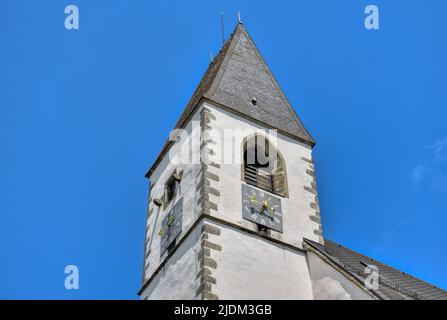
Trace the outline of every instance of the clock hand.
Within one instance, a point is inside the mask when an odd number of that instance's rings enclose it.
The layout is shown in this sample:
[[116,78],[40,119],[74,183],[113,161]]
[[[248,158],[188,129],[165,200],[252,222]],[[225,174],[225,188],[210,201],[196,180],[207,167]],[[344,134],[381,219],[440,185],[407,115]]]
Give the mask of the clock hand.
[[270,209],[268,201],[264,201],[262,202],[257,200],[255,196],[250,196],[249,198],[250,202],[261,206],[265,209]]
[[170,215],[167,222],[168,227],[170,227],[175,220],[175,216],[171,215]]
[[[263,207],[264,208],[265,208],[272,212],[275,212],[274,208],[273,208],[270,206],[268,201],[267,200],[262,203]],[[267,215],[272,219],[275,217],[272,215]]]
[[[262,206],[262,211],[261,209],[260,214],[264,214],[262,213],[267,209],[272,212],[276,211],[274,209],[270,207],[269,202],[266,200],[262,202],[257,200],[255,195],[251,195],[253,196],[249,196],[249,199],[251,203],[257,204]],[[270,215],[269,215],[265,215],[272,219],[275,217]]]
[[265,216],[272,220],[274,219],[274,216],[273,216],[269,214],[265,213],[265,209],[260,210],[262,211],[258,211],[258,214]]
[[267,215],[266,213],[266,216],[270,218],[272,220],[274,220],[274,216],[269,214]]
[[171,226],[172,224],[175,220],[175,216],[171,215],[170,215],[167,220],[167,226],[166,230],[162,227],[159,231],[159,236],[162,236],[166,231],[169,235],[171,232]]

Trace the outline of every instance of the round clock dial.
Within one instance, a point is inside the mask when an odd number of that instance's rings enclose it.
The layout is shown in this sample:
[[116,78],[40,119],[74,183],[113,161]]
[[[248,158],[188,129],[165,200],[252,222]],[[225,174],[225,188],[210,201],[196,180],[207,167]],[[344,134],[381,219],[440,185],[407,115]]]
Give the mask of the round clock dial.
[[242,185],[242,212],[243,218],[277,231],[282,232],[282,222],[281,199],[264,191],[260,190],[248,185]]
[[161,237],[160,244],[160,252],[161,256],[175,240],[182,230],[182,217],[183,203],[183,199],[180,199],[171,210],[164,218],[162,221],[160,230],[159,231],[159,236]]

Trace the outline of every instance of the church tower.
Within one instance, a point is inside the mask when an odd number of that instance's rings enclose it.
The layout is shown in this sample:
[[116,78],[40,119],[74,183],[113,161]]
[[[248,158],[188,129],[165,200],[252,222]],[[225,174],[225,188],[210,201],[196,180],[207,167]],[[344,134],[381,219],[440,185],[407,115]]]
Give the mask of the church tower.
[[181,116],[174,130],[147,174],[150,184],[142,287],[139,293],[142,299],[313,299],[313,291],[304,238],[320,245],[324,244],[320,217],[312,152],[315,143],[291,106],[243,25],[239,23],[208,68]]

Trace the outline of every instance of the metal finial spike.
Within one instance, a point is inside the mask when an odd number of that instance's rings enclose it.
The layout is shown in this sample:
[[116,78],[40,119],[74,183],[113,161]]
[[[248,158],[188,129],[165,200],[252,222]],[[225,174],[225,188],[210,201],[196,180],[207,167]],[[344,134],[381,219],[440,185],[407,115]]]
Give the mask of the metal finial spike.
[[222,11],[221,13],[221,20],[222,36],[222,43],[225,43],[224,26],[224,15]]
[[210,63],[213,62],[213,53],[211,49],[210,54]]
[[242,23],[241,19],[240,12],[237,12],[238,22],[240,25]]

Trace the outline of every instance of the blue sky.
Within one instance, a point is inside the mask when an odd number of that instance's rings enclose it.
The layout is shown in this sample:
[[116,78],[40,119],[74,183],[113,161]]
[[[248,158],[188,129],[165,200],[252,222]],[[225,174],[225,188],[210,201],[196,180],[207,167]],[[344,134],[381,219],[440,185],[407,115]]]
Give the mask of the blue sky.
[[[447,93],[445,76],[447,72],[446,14],[447,2],[440,0],[361,1],[172,1],[168,2],[101,0],[42,1],[0,0],[0,135],[2,143],[0,164],[0,298],[135,299],[140,287],[148,184],[143,175],[156,156],[208,65],[210,49],[215,53],[221,48],[219,12],[225,12],[225,30],[228,37],[236,22],[236,12],[240,11],[245,25],[300,117],[317,142],[314,153],[325,236],[446,289],[447,199]],[[380,8],[380,31],[368,31],[363,27],[364,7],[374,3]],[[80,272],[80,290],[70,291],[64,289],[64,267],[70,264],[78,265]],[[65,5],[75,3],[80,9],[80,30],[64,30]]]

